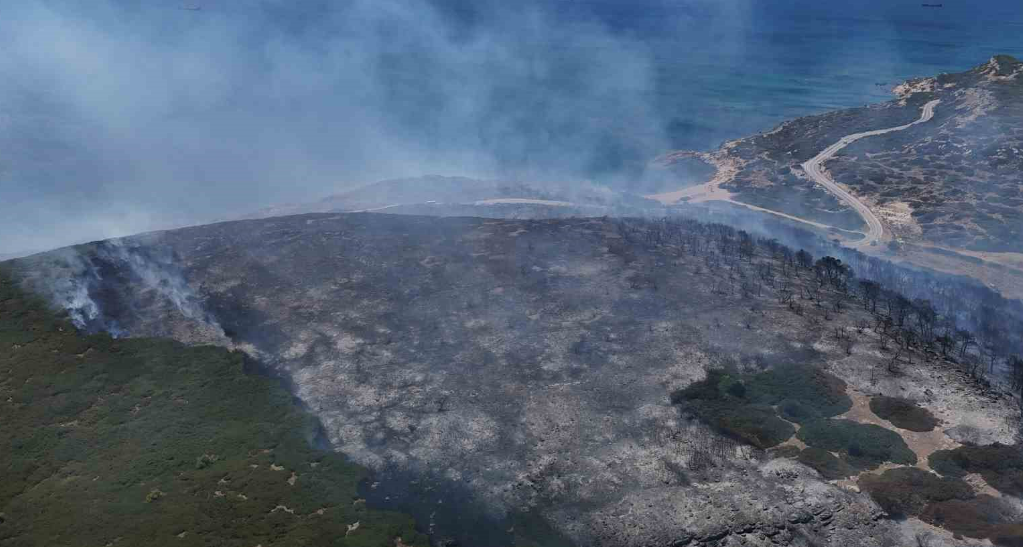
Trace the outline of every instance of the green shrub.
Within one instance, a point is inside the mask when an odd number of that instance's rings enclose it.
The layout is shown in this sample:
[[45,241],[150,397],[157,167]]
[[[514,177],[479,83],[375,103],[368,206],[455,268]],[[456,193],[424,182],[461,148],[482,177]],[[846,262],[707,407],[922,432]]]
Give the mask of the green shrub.
[[[191,347],[161,339],[114,339],[106,335],[82,336],[38,301],[24,295],[11,280],[0,275],[0,441],[0,545],[227,545],[337,545],[351,523],[360,521],[360,528],[343,541],[350,546],[393,546],[399,535],[405,544],[427,546],[427,538],[415,531],[411,517],[371,509],[351,503],[366,472],[335,453],[321,451],[309,446],[319,424],[293,404],[290,393],[276,380],[243,373],[243,355],[214,347]],[[295,513],[272,510],[282,504]],[[294,471],[297,484],[287,482]]]
[[811,365],[797,364],[782,366],[753,376],[747,382],[748,398],[754,403],[776,405],[787,400],[797,402],[816,411],[820,416],[829,417],[840,415],[852,408],[852,402],[846,393],[846,386],[845,382],[831,374]]
[[943,478],[935,474],[913,467],[903,467],[887,470],[879,475],[866,473],[860,476],[858,484],[861,489],[866,492],[890,515],[894,517],[916,516],[922,513],[928,504],[953,500],[967,500],[974,497],[973,489],[961,479]]
[[802,427],[797,434],[798,438],[808,445],[832,452],[842,453],[844,461],[858,469],[873,469],[885,462],[912,465],[917,462],[916,455],[910,450],[900,435],[887,429],[871,424],[862,424],[848,420],[827,419],[814,422]]
[[1023,547],[1023,523],[1006,523],[993,526],[989,532],[988,536],[995,545],[1002,547]]
[[779,446],[773,449],[769,452],[769,456],[773,458],[796,458],[801,452],[800,447],[793,445],[782,445],[784,446]]
[[742,399],[745,398],[746,393],[746,389],[745,385],[740,378],[738,378],[731,376],[725,376],[719,385],[719,389],[730,396]]
[[836,457],[831,453],[825,450],[814,447],[808,447],[800,452],[797,457],[798,461],[816,470],[824,478],[830,480],[834,480],[846,478],[856,474],[858,471],[842,460]]
[[[725,434],[761,448],[769,448],[787,440],[794,432],[794,428],[784,420],[778,418],[778,412],[791,422],[808,423],[824,416],[833,416],[847,411],[853,405],[845,392],[845,383],[833,375],[808,365],[788,365],[754,375],[739,376],[717,369],[709,370],[706,378],[672,394],[670,401],[690,411]],[[779,406],[777,411],[771,409],[775,405]]]
[[709,369],[705,379],[691,384],[684,389],[674,392],[671,396],[672,404],[680,405],[707,404],[727,401],[729,395],[720,388],[729,384],[731,376],[718,369]]
[[929,456],[929,463],[932,469],[943,475],[955,477],[961,477],[970,473],[979,473],[991,487],[1003,493],[1016,496],[1023,496],[1023,452],[1018,445],[1004,445],[996,443],[982,446],[965,445],[955,449],[936,451]]
[[742,379],[719,370],[709,370],[705,380],[696,382],[673,394],[671,398],[672,402],[695,414],[702,420],[727,435],[760,448],[768,448],[779,444],[790,438],[794,432],[794,427],[778,417],[771,406],[750,404],[745,397],[747,392]]
[[1023,545],[1023,524],[1016,522],[1015,512],[1000,500],[986,495],[982,495],[970,500],[953,499],[929,504],[920,515],[921,520],[964,536],[981,539],[990,538],[996,545],[1011,546]]
[[873,413],[879,417],[887,420],[897,427],[908,430],[918,432],[932,431],[938,424],[938,420],[926,409],[920,407],[915,403],[907,399],[895,397],[879,396],[871,398],[870,408]]
[[814,408],[798,400],[786,399],[778,404],[777,408],[781,417],[791,422],[802,424],[806,424],[822,418],[821,413]]
[[795,431],[792,425],[776,416],[773,408],[767,406],[753,405],[745,405],[737,408],[721,409],[714,417],[712,423],[728,434],[759,448],[767,448],[775,446],[791,438]]
[[195,469],[203,469],[216,462],[218,458],[216,455],[210,454],[204,454],[196,458]]

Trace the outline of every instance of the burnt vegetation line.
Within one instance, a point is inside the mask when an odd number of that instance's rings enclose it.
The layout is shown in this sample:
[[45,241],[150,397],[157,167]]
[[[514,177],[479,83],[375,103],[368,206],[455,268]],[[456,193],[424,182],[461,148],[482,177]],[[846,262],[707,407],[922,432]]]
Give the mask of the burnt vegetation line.
[[[964,446],[930,455],[930,463],[938,475],[913,467],[919,460],[900,434],[884,427],[837,418],[849,408],[843,381],[822,369],[810,364],[784,365],[773,369],[729,367],[708,370],[707,377],[671,394],[671,402],[730,441],[754,450],[753,458],[765,456],[794,458],[830,480],[859,476],[858,484],[893,518],[916,517],[960,535],[990,540],[997,546],[1023,545],[1023,530],[1017,509],[1000,499],[978,493],[961,477],[977,472],[997,491],[1014,496],[1023,490],[1019,446],[1023,431],[1023,361],[1019,356],[1021,324],[1013,302],[993,297],[973,285],[874,263],[868,278],[857,278],[852,267],[830,254],[817,258],[804,248],[796,251],[773,240],[725,225],[670,218],[657,220],[623,219],[615,221],[622,255],[634,259],[643,251],[675,253],[683,267],[693,267],[714,279],[712,293],[749,307],[746,326],[754,329],[764,308],[787,309],[805,320],[806,328],[831,337],[850,356],[857,344],[873,344],[883,359],[870,359],[870,377],[899,374],[915,360],[926,370],[953,369],[989,396],[1010,391],[1019,412],[1015,416],[1016,445]],[[932,414],[908,399],[878,396],[871,399],[871,410],[897,427],[914,431],[929,431],[939,424]],[[910,297],[883,280],[922,280],[935,298]],[[689,455],[688,471],[696,471],[718,465],[713,453],[705,449]],[[793,424],[801,425],[795,436],[806,444],[804,450],[785,442],[793,433]],[[864,473],[887,463],[900,465],[881,474]],[[986,376],[995,372],[998,363],[1008,372],[996,381]]]
[[[716,278],[711,291],[723,298],[734,297],[748,303],[747,327],[752,329],[767,302],[775,300],[796,315],[805,317],[810,329],[834,325],[832,337],[850,355],[857,344],[874,343],[885,358],[881,366],[872,366],[871,377],[883,374],[898,375],[902,367],[917,358],[934,365],[954,367],[991,395],[1010,393],[1015,405],[1023,412],[1023,322],[1018,301],[1011,301],[969,280],[906,269],[855,253],[852,261],[863,268],[860,277],[848,263],[829,254],[818,258],[805,249],[795,250],[777,240],[722,224],[701,222],[693,219],[668,217],[659,219],[625,218],[612,220],[619,239],[609,245],[609,251],[628,263],[636,261],[637,251],[666,252],[695,263],[699,272]],[[868,313],[851,327],[833,320],[849,312],[855,306]]]

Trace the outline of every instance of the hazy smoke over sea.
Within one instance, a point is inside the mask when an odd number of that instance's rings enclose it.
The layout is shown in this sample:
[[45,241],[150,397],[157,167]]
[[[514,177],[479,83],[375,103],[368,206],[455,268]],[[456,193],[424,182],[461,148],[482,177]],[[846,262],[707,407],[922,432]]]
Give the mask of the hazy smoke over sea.
[[[650,150],[666,149],[650,96],[652,75],[649,54],[640,40],[617,32],[583,10],[563,16],[537,3],[438,5],[407,0],[360,0],[349,2],[206,1],[191,6],[175,2],[31,2],[6,5],[0,24],[0,181],[3,187],[7,251],[44,247],[76,240],[116,236],[143,229],[220,218],[261,205],[308,199],[364,182],[436,172],[474,176],[539,176],[547,180],[632,168],[646,161]],[[613,137],[627,126],[649,129],[627,147]]]
[[[637,188],[649,160],[672,148],[704,147],[770,127],[786,118],[886,98],[875,83],[971,66],[995,53],[984,42],[1019,44],[979,17],[1011,21],[1005,10],[1019,11],[1018,2],[992,1],[982,11],[952,6],[922,13],[919,7],[874,0],[849,5],[796,0],[769,3],[750,0],[575,0],[569,1],[369,0],[292,2],[280,0],[100,1],[31,0],[5,3],[0,21],[0,144],[0,255],[229,217],[268,205],[307,201],[357,185],[388,178],[436,174]],[[940,34],[946,42],[933,46],[923,38]]]

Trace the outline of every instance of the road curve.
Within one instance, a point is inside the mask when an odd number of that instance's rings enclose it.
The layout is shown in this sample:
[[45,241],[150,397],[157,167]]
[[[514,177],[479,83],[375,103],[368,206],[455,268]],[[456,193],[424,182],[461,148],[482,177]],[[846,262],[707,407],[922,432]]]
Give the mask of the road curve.
[[921,117],[917,120],[908,124],[895,127],[852,134],[844,137],[834,144],[830,146],[813,158],[803,163],[802,167],[809,177],[854,209],[864,220],[869,227],[865,238],[859,241],[848,243],[853,247],[862,247],[877,244],[883,235],[883,226],[879,218],[863,203],[851,194],[840,187],[828,176],[823,167],[824,162],[832,158],[836,153],[850,144],[862,138],[904,130],[912,126],[929,121],[933,118],[935,107],[941,100],[933,100],[924,105]]

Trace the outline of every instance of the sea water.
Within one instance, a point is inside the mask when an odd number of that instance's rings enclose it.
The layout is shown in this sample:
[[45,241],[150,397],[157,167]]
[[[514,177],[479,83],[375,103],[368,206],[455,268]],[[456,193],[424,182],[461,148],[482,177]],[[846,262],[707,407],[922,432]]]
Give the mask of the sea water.
[[613,23],[619,32],[642,36],[649,45],[657,68],[656,97],[675,147],[701,149],[717,147],[721,140],[765,129],[790,118],[888,100],[892,86],[910,78],[967,70],[1000,53],[1023,57],[1023,1],[944,2],[940,8],[924,7],[919,2],[870,0],[859,2],[783,0],[752,2],[733,10],[682,10],[686,3],[621,2],[598,4],[597,13]]
[[[614,124],[614,143],[606,145],[605,163],[593,167],[612,170],[658,154],[653,146],[675,149],[712,150],[724,141],[768,130],[788,119],[892,99],[891,88],[907,79],[968,70],[1001,53],[1023,58],[1023,1],[1001,0],[979,2],[943,1],[941,7],[924,7],[921,2],[881,0],[850,1],[768,0],[708,2],[640,0],[634,2],[598,1],[561,3],[563,17],[596,16],[620,35],[635,39],[648,48],[656,75],[652,94],[665,140],[644,140],[652,129],[638,126],[632,135],[628,124]],[[650,150],[639,150],[641,143],[653,143]]]
[[676,61],[676,53],[691,45],[692,37],[656,36],[655,40],[659,71],[658,98],[666,112],[673,147],[703,149],[719,146],[721,140],[772,128],[786,119],[888,100],[891,88],[906,79],[966,70],[984,62],[996,54],[1023,55],[1023,2],[944,2],[942,8],[926,8],[917,2],[862,2],[852,8],[853,2],[781,2],[761,2],[751,11],[739,42],[705,48],[695,63]]

